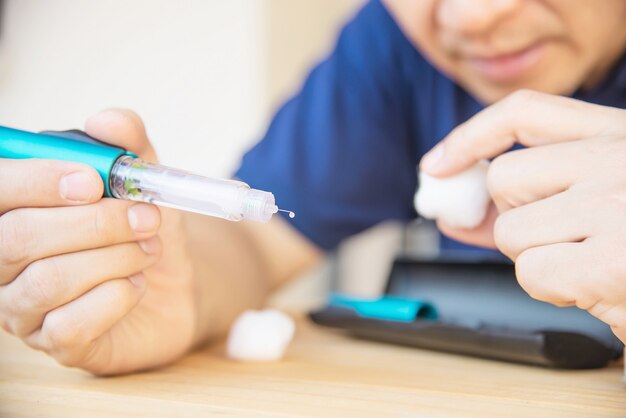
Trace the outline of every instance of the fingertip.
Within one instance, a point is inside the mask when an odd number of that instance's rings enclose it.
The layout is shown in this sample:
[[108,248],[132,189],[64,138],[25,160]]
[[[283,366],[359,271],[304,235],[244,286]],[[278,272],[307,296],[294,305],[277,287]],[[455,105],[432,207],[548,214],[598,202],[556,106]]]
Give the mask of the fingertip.
[[462,228],[458,228],[452,227],[447,224],[443,221],[438,219],[436,223],[438,230],[444,235],[448,237],[461,242],[470,243],[468,239],[467,240],[468,231],[472,231]]
[[86,121],[85,130],[89,135],[106,142],[123,148],[133,152],[138,155],[153,159],[154,155],[149,143],[144,123],[138,114],[131,110],[118,108],[110,108],[102,111],[92,116]]
[[424,155],[420,162],[420,170],[434,177],[447,177],[458,173],[468,168],[475,162],[464,157],[460,158],[442,142]]
[[132,129],[134,133],[145,133],[145,127],[142,120],[137,113],[131,110],[122,108],[108,108],[110,109],[105,109],[88,118],[86,122],[85,127],[88,133],[107,133],[113,129],[121,129],[125,130]]
[[99,200],[104,195],[104,185],[102,179],[95,169],[88,166],[84,166],[76,170],[71,170],[63,174],[59,181],[59,193],[62,199],[71,204],[80,204],[93,203]]
[[149,255],[153,255],[157,256],[161,253],[162,245],[159,237],[160,236],[156,235],[152,237],[145,240],[138,241],[138,244],[145,254]]
[[161,214],[159,209],[154,205],[146,203],[136,203],[129,207],[127,213],[129,225],[131,229],[138,233],[156,233],[161,223]]
[[472,229],[458,228],[452,227],[446,224],[442,220],[437,220],[437,227],[442,234],[454,240],[470,245],[491,249],[497,249],[493,235],[493,231],[489,222],[490,221],[485,221],[477,227]]
[[435,176],[438,174],[441,169],[442,161],[444,157],[445,152],[443,143],[440,143],[437,145],[423,156],[420,162],[420,169],[428,174]]
[[144,274],[140,272],[132,275],[128,277],[128,279],[133,286],[138,289],[143,291],[146,288],[147,280]]

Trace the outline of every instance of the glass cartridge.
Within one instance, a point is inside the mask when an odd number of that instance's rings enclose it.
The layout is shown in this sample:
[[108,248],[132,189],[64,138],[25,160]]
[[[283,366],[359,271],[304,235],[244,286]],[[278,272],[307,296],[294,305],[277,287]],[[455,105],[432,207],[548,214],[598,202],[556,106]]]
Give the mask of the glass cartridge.
[[232,221],[239,221],[244,219],[267,223],[278,210],[273,193],[250,188],[246,183],[240,181],[210,178],[138,159],[131,156],[122,156],[115,163],[110,174],[110,189],[113,196],[122,199],[152,203],[159,205],[218,217]]

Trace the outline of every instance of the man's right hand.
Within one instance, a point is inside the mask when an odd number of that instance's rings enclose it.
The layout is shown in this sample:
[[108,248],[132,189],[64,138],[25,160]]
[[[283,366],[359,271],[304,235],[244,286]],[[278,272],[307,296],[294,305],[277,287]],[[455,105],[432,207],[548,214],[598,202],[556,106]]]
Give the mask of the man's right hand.
[[[149,204],[102,198],[103,184],[96,171],[85,165],[61,161],[0,159],[0,325],[36,349],[43,350],[65,365],[77,366],[99,374],[119,373],[156,366],[172,360],[191,347],[194,338],[195,314],[190,263],[186,254],[180,214],[170,210],[162,210]],[[88,121],[86,131],[96,138],[133,151],[145,159],[154,161],[155,157],[140,119],[132,112],[111,110],[100,113]]]

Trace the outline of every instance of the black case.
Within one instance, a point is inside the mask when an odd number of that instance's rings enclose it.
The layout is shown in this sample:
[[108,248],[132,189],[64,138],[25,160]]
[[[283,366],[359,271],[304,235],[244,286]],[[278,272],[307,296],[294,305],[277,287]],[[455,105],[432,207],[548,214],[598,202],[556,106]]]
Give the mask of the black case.
[[318,324],[344,329],[354,336],[374,340],[487,358],[558,368],[579,369],[602,367],[621,355],[623,346],[607,325],[577,307],[560,308],[530,298],[517,283],[513,264],[496,261],[469,261],[449,259],[423,260],[402,258],[395,261],[387,283],[386,294],[430,301],[440,314],[437,320],[417,319],[413,322],[398,322],[362,317],[350,309],[330,306],[309,315]]

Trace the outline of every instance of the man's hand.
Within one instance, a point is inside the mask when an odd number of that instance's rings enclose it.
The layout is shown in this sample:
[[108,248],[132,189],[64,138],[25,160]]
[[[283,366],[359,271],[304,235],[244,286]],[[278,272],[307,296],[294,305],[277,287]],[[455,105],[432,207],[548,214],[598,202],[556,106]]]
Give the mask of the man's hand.
[[[423,159],[421,168],[432,175],[444,177],[459,172],[481,159],[494,157],[488,176],[488,185],[493,201],[490,214],[480,227],[474,230],[458,230],[439,223],[440,230],[453,238],[483,246],[495,246],[515,262],[518,281],[532,297],[561,306],[576,305],[609,324],[620,339],[626,343],[626,111],[529,91],[521,91],[488,108],[457,128]],[[500,155],[516,143],[530,147]]]
[[[62,364],[80,367],[98,374],[112,374],[157,366],[178,357],[192,346],[196,322],[191,269],[179,213],[147,204],[102,198],[103,185],[95,170],[80,164],[57,161],[0,159],[0,268],[0,325],[34,348],[47,352]],[[140,119],[133,112],[109,110],[101,113],[87,121],[86,132],[101,140],[127,149],[150,161],[156,160]]]

